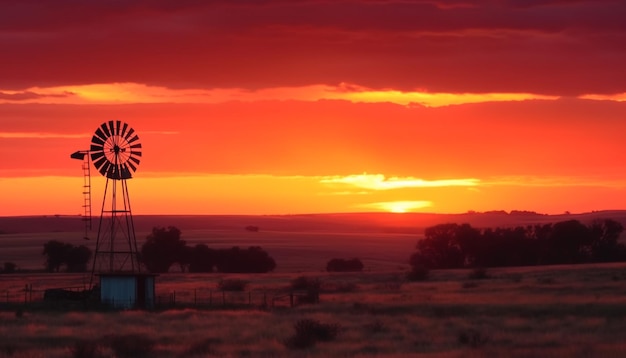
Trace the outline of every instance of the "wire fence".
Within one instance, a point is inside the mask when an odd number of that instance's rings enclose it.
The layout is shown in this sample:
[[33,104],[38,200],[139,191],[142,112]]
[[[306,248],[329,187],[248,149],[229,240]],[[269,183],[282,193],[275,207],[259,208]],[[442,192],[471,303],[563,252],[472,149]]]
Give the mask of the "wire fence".
[[[163,309],[188,307],[205,308],[231,308],[238,307],[243,308],[247,307],[254,308],[293,307],[303,303],[315,303],[319,301],[319,295],[307,291],[287,290],[266,291],[262,290],[228,291],[200,287],[186,290],[175,290],[167,292],[157,292],[154,298],[154,307]],[[39,289],[33,288],[32,284],[26,284],[24,288],[1,291],[0,302],[8,305],[36,303],[47,301],[59,301],[84,299],[84,287],[63,287],[51,289]]]

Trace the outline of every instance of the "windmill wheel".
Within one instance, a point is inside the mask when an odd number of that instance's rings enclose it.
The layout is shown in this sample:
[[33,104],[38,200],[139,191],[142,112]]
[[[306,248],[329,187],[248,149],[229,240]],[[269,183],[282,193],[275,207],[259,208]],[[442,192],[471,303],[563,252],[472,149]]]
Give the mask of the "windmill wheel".
[[91,141],[90,154],[95,167],[102,175],[110,179],[121,180],[132,178],[132,174],[136,171],[137,167],[140,162],[141,152],[141,146],[138,135],[136,135],[134,129],[130,128],[127,124],[120,121],[110,121],[102,124],[96,131]]

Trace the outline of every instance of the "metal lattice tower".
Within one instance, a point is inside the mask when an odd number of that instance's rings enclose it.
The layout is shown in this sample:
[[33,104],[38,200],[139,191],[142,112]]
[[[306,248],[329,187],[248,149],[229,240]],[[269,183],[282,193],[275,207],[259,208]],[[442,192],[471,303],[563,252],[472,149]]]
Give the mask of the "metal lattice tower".
[[75,152],[71,157],[77,159],[80,155],[87,156],[87,166],[83,165],[83,170],[85,177],[85,211],[89,205],[89,216],[91,216],[91,185],[89,169],[89,159],[93,162],[94,166],[106,179],[92,268],[91,283],[93,283],[95,275],[103,273],[137,273],[141,272],[138,256],[138,250],[131,208],[127,181],[136,170],[141,158],[141,145],[135,131],[126,124],[119,121],[108,121],[97,128],[92,138],[90,150]]

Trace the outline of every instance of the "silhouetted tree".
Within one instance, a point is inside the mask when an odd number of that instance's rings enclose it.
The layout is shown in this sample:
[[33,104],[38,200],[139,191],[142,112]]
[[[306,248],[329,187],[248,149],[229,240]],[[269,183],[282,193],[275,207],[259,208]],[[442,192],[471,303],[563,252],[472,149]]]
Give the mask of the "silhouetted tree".
[[346,259],[334,258],[329,260],[325,269],[329,272],[351,272],[362,271],[364,266],[360,259],[356,258],[350,259]]
[[597,262],[608,262],[622,260],[626,260],[626,249],[623,244],[618,243],[619,238],[624,229],[621,223],[611,219],[607,219],[603,220],[594,220],[589,227],[592,239],[591,248],[591,253],[592,261]]
[[72,249],[72,245],[55,240],[50,240],[44,244],[42,255],[46,255],[45,267],[48,272],[59,272],[62,265],[66,263],[69,251]]
[[43,255],[46,255],[46,260],[45,264],[47,272],[59,272],[61,267],[65,265],[67,272],[82,272],[86,271],[88,263],[92,255],[91,250],[87,247],[82,245],[77,247],[71,244],[62,242],[55,240],[51,240],[44,244]]
[[191,250],[190,257],[189,272],[212,272],[215,265],[216,255],[216,251],[210,248],[204,244],[198,244]]
[[83,272],[87,271],[87,265],[92,255],[91,250],[87,247],[83,245],[79,246],[73,246],[68,250],[65,263],[67,267],[67,272]]
[[461,248],[460,241],[458,237],[459,228],[459,224],[440,224],[426,229],[424,234],[425,238],[417,242],[417,252],[411,258],[411,266],[423,265],[429,268],[458,268],[463,267],[465,260],[465,256]]
[[178,262],[187,243],[181,239],[181,232],[178,228],[170,226],[166,229],[157,227],[153,228],[152,233],[146,237],[146,242],[142,245],[141,252],[141,258],[147,269],[151,272],[163,273],[168,271],[172,264]]
[[17,268],[17,265],[13,262],[4,262],[2,273],[8,274],[15,273]]
[[230,273],[261,273],[273,271],[276,265],[274,259],[265,251],[261,247],[255,246],[243,250],[236,246],[230,249],[225,249],[217,250],[216,255],[216,267],[219,272]]

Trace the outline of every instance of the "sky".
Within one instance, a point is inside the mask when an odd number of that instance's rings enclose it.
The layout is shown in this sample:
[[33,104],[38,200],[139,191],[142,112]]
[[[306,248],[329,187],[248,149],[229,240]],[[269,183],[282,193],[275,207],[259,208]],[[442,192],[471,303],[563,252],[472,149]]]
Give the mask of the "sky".
[[[379,211],[449,213],[498,210],[524,210],[553,214],[626,209],[626,21],[626,2],[617,0],[396,0],[275,0],[87,1],[1,0],[0,9],[0,216],[31,215],[75,215],[83,213],[83,173],[80,162],[69,157],[76,150],[89,150],[92,136],[102,123],[120,120],[135,129],[142,145],[141,162],[128,185],[133,214],[287,214]],[[92,169],[92,213],[99,214],[107,179]]]

